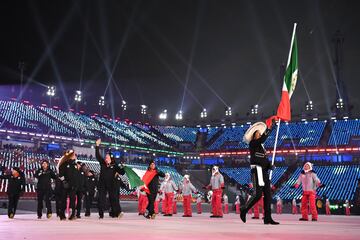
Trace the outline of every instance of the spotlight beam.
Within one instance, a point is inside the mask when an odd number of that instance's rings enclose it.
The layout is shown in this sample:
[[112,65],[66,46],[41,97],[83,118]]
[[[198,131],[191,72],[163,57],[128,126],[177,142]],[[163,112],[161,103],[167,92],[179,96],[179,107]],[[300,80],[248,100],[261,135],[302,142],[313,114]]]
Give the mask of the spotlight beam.
[[[60,25],[60,26],[54,35],[54,36],[45,49],[44,53],[41,56],[37,63],[35,68],[27,79],[28,79],[18,97],[17,96],[17,100],[21,99],[23,94],[27,89],[35,76],[36,76],[49,56],[49,51],[51,51],[56,45],[65,31],[66,28],[72,18],[76,8],[76,4],[74,4]],[[31,2],[30,4],[30,8],[34,9],[34,7]]]
[[[188,61],[186,59],[177,49],[154,25],[150,24],[149,24],[152,29],[158,36],[175,55],[186,65],[188,65]],[[230,105],[226,103],[223,98],[220,97],[220,96],[215,90],[199,72],[193,67],[192,66],[191,71],[209,90],[226,106]]]
[[196,19],[196,24],[194,30],[193,41],[191,49],[191,51],[187,68],[186,77],[181,104],[180,110],[184,109],[183,108],[184,101],[189,80],[192,67],[193,60],[197,43],[198,39],[198,35],[201,21],[203,13],[202,9],[202,1],[200,1],[198,5],[198,9]]
[[[141,31],[142,30],[137,27],[134,29],[141,38],[150,48],[155,54],[161,62],[169,71],[180,84],[184,87],[184,84],[180,77],[172,68],[169,63],[167,63],[159,52],[159,51],[155,49],[155,48],[151,42]],[[186,90],[190,95],[201,107],[201,108],[205,108],[204,107],[198,99],[192,92],[189,88],[186,88]]]

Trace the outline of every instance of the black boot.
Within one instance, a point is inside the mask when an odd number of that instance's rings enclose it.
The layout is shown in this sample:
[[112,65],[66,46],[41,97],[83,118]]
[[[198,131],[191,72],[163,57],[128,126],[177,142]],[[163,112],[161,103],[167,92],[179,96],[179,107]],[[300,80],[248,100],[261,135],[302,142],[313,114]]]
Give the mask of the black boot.
[[279,225],[280,223],[273,220],[274,219],[266,220],[264,218],[264,224],[269,225],[267,224],[274,225]]
[[246,217],[247,211],[245,209],[241,209],[240,217],[243,222],[246,223]]

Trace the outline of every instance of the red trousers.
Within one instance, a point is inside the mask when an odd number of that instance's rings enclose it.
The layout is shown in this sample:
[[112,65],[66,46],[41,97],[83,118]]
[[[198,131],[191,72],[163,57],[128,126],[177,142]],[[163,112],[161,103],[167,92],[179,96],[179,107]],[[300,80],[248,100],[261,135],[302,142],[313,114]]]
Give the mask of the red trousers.
[[331,215],[330,207],[328,206],[326,206],[326,215]]
[[155,201],[154,206],[154,210],[155,214],[158,214],[159,212],[159,207],[160,201]]
[[315,192],[313,191],[304,191],[303,194],[301,204],[301,208],[302,218],[307,219],[308,219],[308,203],[310,206],[310,210],[312,215],[312,219],[317,219],[318,217],[318,213],[316,208],[315,199]]
[[260,211],[259,209],[261,206],[262,210],[262,214],[264,217],[264,209],[263,198],[262,198],[254,205],[253,210],[254,208],[254,217],[259,218],[260,216]]
[[297,206],[295,205],[293,206],[292,207],[292,214],[297,214],[298,213],[297,208]]
[[282,206],[281,205],[277,205],[277,214],[282,214]]
[[165,200],[163,200],[163,209],[165,210],[165,214],[173,214],[173,205],[174,193],[165,193]]
[[202,209],[201,202],[196,204],[197,209],[197,213],[200,214],[202,213]]
[[162,199],[161,201],[162,205],[161,210],[162,208],[161,212],[164,214],[165,214],[167,206],[165,199]]
[[222,205],[221,201],[222,195],[222,189],[213,189],[212,204],[212,212],[214,216],[223,216]]
[[146,195],[139,195],[138,204],[138,211],[140,214],[144,214],[146,210],[146,208],[148,204],[148,199]]
[[346,206],[345,211],[346,215],[349,216],[350,214],[350,208],[347,208]]
[[183,203],[184,215],[187,216],[192,216],[191,201],[191,195],[187,195],[189,196],[183,196]]
[[240,214],[240,204],[236,203],[235,206],[236,214]]
[[228,204],[224,204],[224,214],[228,214],[229,212],[229,205]]

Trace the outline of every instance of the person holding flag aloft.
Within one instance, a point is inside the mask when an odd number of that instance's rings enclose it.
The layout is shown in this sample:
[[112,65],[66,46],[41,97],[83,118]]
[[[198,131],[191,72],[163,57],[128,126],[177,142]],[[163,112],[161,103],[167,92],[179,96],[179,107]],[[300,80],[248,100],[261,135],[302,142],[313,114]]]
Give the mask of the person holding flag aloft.
[[273,167],[268,160],[265,149],[263,145],[270,133],[272,125],[266,126],[263,122],[258,122],[251,126],[247,131],[244,136],[244,141],[249,143],[250,156],[250,160],[251,174],[253,186],[253,194],[252,196],[241,209],[240,218],[245,224],[246,220],[246,214],[261,198],[264,193],[264,224],[268,224],[275,225],[280,224],[273,220],[271,216],[271,196],[270,181],[268,171],[273,168]]

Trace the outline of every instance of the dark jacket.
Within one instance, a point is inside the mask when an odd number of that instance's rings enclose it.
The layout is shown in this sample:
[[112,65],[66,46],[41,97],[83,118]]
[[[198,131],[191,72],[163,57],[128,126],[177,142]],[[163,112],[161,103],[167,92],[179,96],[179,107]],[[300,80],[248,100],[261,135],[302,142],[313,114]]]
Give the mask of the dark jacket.
[[113,187],[114,183],[115,174],[116,172],[122,175],[126,174],[125,173],[124,169],[122,167],[121,169],[119,165],[112,164],[108,165],[106,164],[104,159],[101,155],[98,146],[97,145],[95,150],[96,152],[96,158],[98,161],[100,165],[100,170],[99,185],[102,184],[104,184],[109,187]]
[[86,179],[86,192],[90,194],[94,194],[95,193],[95,189],[97,186],[98,182],[95,176],[87,176]]
[[164,172],[158,170],[157,168],[156,171],[157,169],[157,173],[152,180],[148,185],[149,190],[151,194],[157,194],[159,186],[159,177],[165,177],[165,173],[162,173]]
[[8,195],[17,195],[24,191],[25,191],[25,178],[20,173],[20,176],[16,177],[15,177],[12,175],[0,175],[0,179],[8,179],[8,183],[7,192]]
[[38,179],[37,188],[38,191],[50,191],[51,189],[51,179],[56,179],[56,176],[54,172],[49,168],[46,170],[44,170],[41,168],[37,170],[34,176],[34,177]]
[[62,164],[59,169],[59,178],[63,183],[64,188],[66,189],[77,190],[79,187],[79,173],[76,162],[74,161],[69,161],[67,162]]
[[81,170],[78,170],[78,187],[77,191],[84,192],[86,191],[86,183],[87,177],[85,176],[85,172]]
[[271,165],[267,157],[265,148],[261,145],[265,142],[271,131],[270,129],[266,129],[266,131],[262,134],[260,138],[256,140],[251,140],[249,144],[250,156],[250,164],[253,165],[258,165],[262,167],[266,171],[270,169]]

